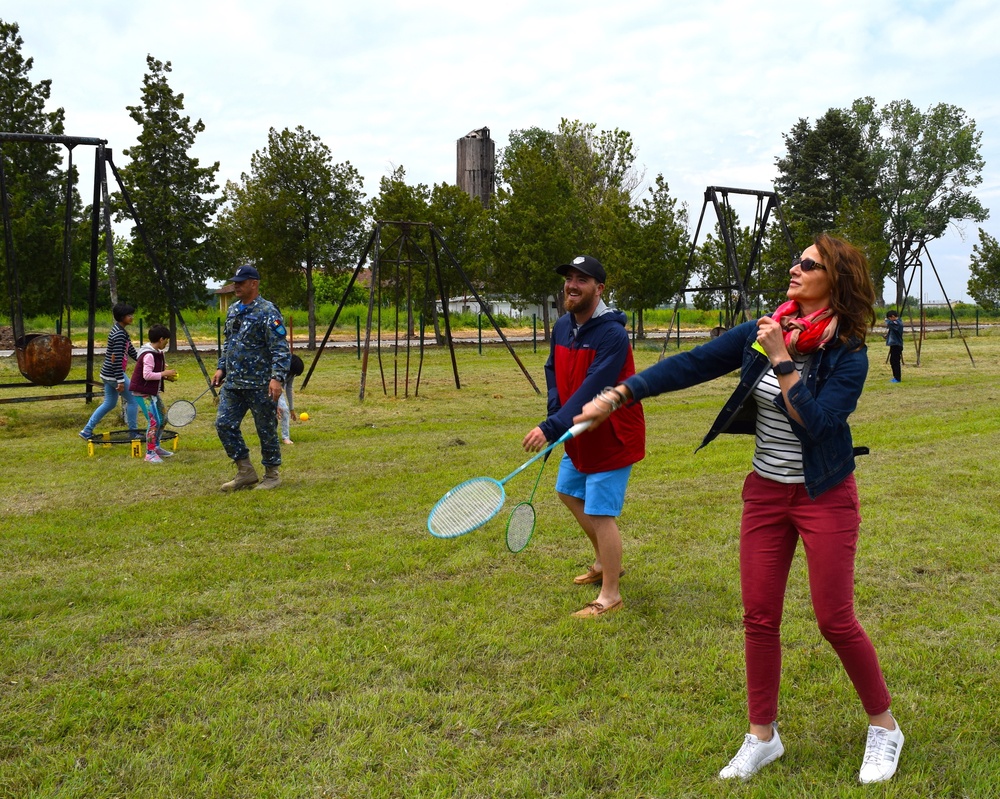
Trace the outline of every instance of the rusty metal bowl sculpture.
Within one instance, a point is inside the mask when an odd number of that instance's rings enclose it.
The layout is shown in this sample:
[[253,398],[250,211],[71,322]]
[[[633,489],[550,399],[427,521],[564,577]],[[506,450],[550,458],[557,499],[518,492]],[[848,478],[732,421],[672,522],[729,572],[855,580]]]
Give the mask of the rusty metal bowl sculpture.
[[68,337],[58,334],[27,334],[17,340],[15,346],[19,370],[25,378],[35,384],[46,386],[53,386],[62,383],[69,373],[72,363],[72,342]]

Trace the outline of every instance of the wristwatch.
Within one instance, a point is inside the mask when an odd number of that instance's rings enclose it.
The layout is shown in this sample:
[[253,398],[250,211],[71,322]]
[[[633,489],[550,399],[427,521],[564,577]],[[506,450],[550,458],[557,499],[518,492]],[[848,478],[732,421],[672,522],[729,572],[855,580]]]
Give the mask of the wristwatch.
[[772,366],[773,372],[777,375],[783,375],[790,374],[796,371],[796,367],[794,361],[790,360],[784,360]]

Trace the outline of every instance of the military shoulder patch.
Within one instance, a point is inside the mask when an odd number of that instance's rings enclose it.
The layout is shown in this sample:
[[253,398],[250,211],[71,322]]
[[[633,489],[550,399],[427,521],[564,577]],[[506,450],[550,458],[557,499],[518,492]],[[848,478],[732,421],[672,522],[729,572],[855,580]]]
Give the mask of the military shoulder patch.
[[271,324],[273,332],[277,335],[281,337],[285,336],[287,331],[283,324],[281,319],[276,318],[271,320]]

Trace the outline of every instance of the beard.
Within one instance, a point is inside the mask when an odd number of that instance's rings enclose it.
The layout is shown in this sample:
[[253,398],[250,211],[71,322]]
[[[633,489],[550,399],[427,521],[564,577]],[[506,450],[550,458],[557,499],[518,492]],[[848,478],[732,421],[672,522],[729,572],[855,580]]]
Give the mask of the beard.
[[564,306],[567,312],[574,313],[583,312],[594,309],[597,303],[597,293],[596,288],[588,291],[581,291],[577,294],[564,293]]

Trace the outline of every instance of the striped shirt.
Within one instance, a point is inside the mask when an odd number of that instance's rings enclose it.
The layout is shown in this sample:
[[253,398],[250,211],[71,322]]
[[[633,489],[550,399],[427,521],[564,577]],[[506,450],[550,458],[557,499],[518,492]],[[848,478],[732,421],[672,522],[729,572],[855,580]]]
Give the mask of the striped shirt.
[[101,380],[123,383],[126,381],[126,370],[128,358],[137,359],[137,354],[127,331],[120,323],[115,322],[109,333],[104,361],[100,371]]
[[[769,368],[753,391],[757,405],[755,452],[752,463],[754,471],[766,478],[782,483],[791,484],[805,482],[802,460],[801,443],[793,432],[788,417],[774,405],[774,401],[781,393],[777,376]],[[805,360],[795,360],[795,366],[801,377]]]

